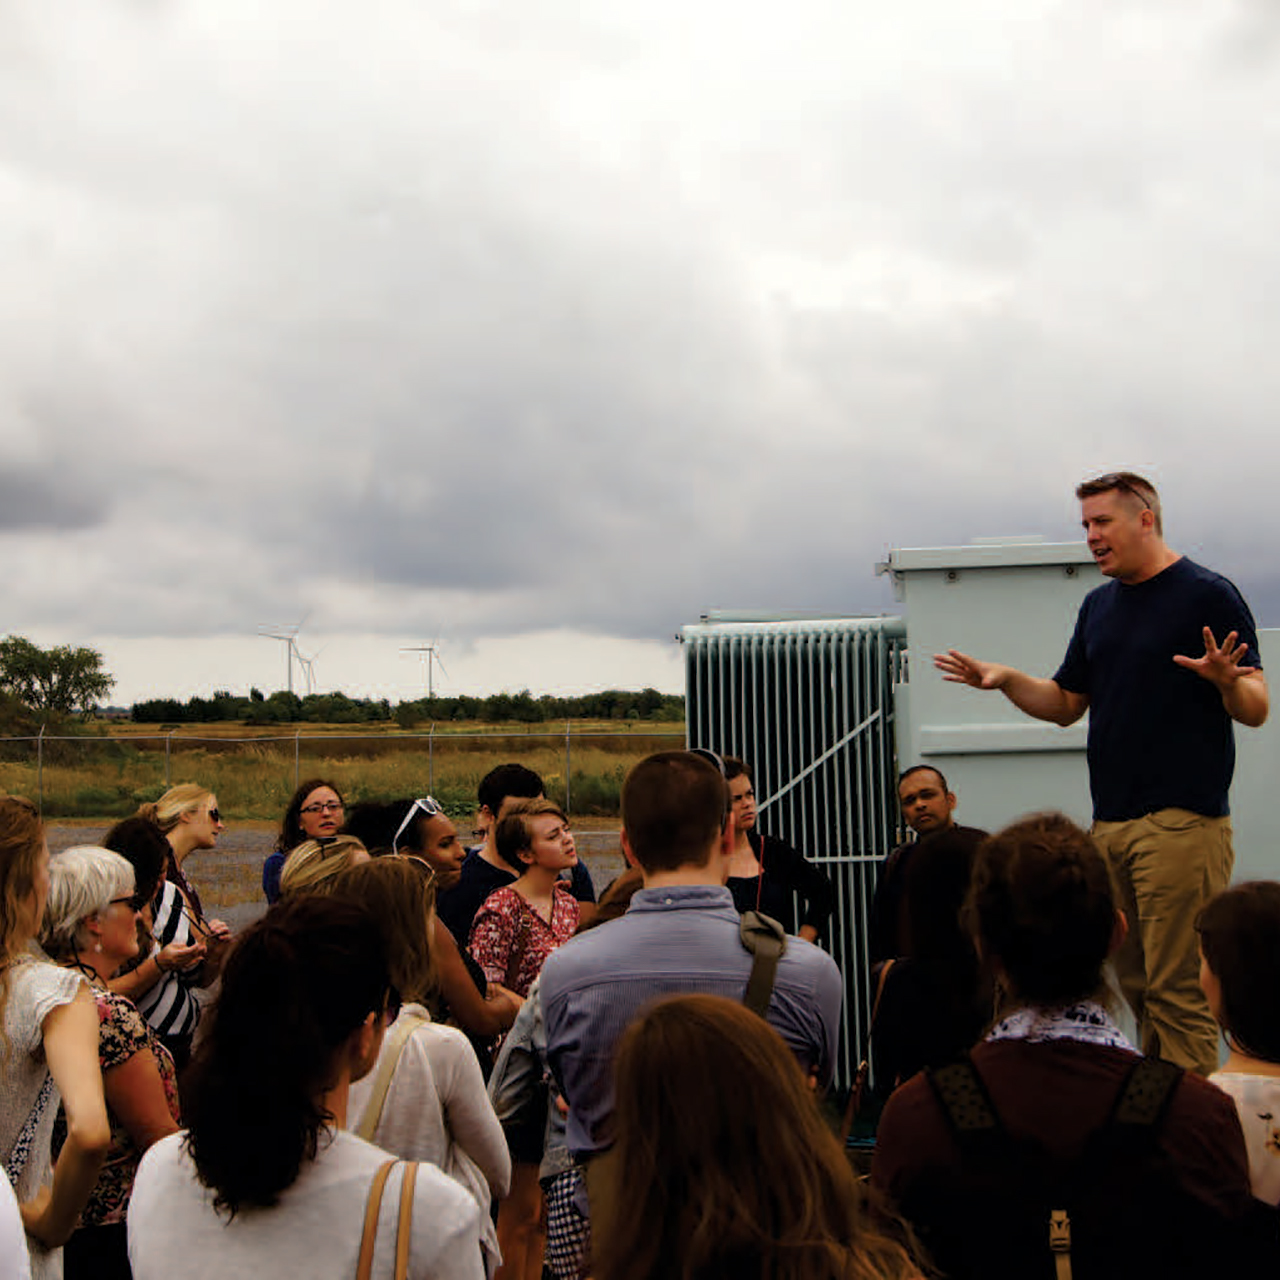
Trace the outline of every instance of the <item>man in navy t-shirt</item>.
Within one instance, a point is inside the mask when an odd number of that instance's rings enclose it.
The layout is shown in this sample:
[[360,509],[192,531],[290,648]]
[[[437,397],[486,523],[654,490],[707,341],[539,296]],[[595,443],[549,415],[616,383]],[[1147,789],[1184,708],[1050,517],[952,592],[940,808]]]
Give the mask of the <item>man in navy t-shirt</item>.
[[1026,714],[1066,726],[1090,711],[1087,753],[1094,810],[1093,835],[1112,860],[1130,928],[1115,960],[1122,988],[1138,1019],[1144,1051],[1208,1075],[1218,1064],[1218,1030],[1198,985],[1198,945],[1193,923],[1201,906],[1229,883],[1233,858],[1227,796],[1234,768],[1233,721],[1257,728],[1267,717],[1269,702],[1252,613],[1232,582],[1176,553],[1164,542],[1159,498],[1153,485],[1131,472],[1104,475],[1077,488],[1088,545],[1102,573],[1112,580],[1090,592],[1082,604],[1066,656],[1051,680],[952,651],[934,658],[945,679],[983,689],[998,689]]

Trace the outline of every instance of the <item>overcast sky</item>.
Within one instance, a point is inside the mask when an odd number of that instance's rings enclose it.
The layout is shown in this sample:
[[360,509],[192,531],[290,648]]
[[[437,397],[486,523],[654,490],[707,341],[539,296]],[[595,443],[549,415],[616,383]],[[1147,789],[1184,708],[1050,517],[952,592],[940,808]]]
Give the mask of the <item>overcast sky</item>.
[[719,0],[531,0],[523,5],[437,0],[6,0],[0,7],[0,550],[6,569],[0,631],[102,648],[120,681],[114,699],[283,685],[283,647],[256,632],[298,622],[320,686],[394,698],[416,696],[422,670],[400,646],[439,640],[445,693],[682,684],[676,630],[710,608],[872,613],[896,607],[873,566],[889,547],[947,545],[994,533],[1076,537],[1078,479],[1121,466],[1148,472],[1163,490],[1169,541],[1235,578],[1263,625],[1280,625],[1280,359],[1280,22],[1269,0],[896,0],[792,0],[785,5]]

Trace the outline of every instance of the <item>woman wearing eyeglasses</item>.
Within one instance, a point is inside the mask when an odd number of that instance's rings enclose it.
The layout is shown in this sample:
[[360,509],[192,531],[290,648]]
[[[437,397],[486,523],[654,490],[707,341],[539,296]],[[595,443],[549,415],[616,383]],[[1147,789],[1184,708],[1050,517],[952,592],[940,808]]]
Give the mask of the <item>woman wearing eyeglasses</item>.
[[470,1191],[482,1213],[482,1245],[490,1275],[500,1260],[497,1237],[489,1213],[490,1202],[507,1196],[512,1166],[503,1132],[492,1107],[475,1054],[462,1031],[433,1021],[426,1002],[435,980],[431,938],[434,922],[435,874],[424,860],[400,854],[381,857],[340,874],[332,883],[332,896],[362,905],[380,923],[387,948],[391,981],[406,1003],[389,1029],[374,1070],[351,1088],[348,1122],[354,1132],[397,1156],[434,1163]]
[[197,947],[200,963],[186,968],[164,968],[160,982],[137,998],[137,1006],[173,1056],[180,1072],[189,1058],[193,1035],[200,1017],[201,1001],[196,990],[208,987],[218,975],[232,933],[221,920],[205,918],[199,895],[183,873],[183,863],[197,849],[212,849],[224,828],[215,794],[196,784],[181,784],[170,789],[156,802],[139,807],[138,816],[156,822],[171,847],[164,884],[154,905],[153,929],[156,953],[173,943]]
[[306,840],[326,839],[337,834],[344,824],[344,803],[338,788],[327,779],[313,778],[305,781],[296,789],[285,811],[275,848],[263,863],[262,888],[269,904],[277,901],[280,895],[280,878],[285,861],[291,851]]
[[[78,846],[59,853],[50,863],[50,891],[44,920],[43,945],[52,958],[84,975],[92,985],[99,1020],[98,1049],[111,1136],[110,1149],[77,1229],[64,1247],[65,1280],[112,1280],[129,1277],[125,1220],[133,1178],[142,1155],[154,1141],[179,1129],[177,1083],[173,1060],[131,1001],[109,990],[108,979],[138,951],[137,919],[142,904],[136,892],[134,870],[123,856],[98,847]],[[66,1121],[60,1112],[55,1128],[53,1150],[60,1150],[66,1138]]]
[[366,1207],[388,1154],[347,1130],[350,1087],[376,1063],[386,1026],[399,1012],[379,923],[363,907],[334,897],[305,895],[281,903],[246,931],[226,961],[219,996],[192,1062],[183,1105],[188,1132],[163,1138],[146,1153],[136,1176],[128,1220],[130,1260],[136,1280],[197,1280],[217,1276],[293,1275],[313,1280],[347,1280],[356,1275],[363,1239],[373,1242],[372,1276],[393,1275],[398,1227],[407,1245],[407,1275],[414,1280],[480,1280],[478,1205],[462,1187],[430,1164],[392,1166],[369,1229],[365,1227]]

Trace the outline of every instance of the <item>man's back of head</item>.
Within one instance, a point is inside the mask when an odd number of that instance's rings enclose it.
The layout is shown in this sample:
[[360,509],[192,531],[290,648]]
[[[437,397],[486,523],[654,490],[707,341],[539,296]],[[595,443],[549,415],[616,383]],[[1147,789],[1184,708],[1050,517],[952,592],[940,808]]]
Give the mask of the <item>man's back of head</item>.
[[633,859],[647,874],[706,866],[723,831],[728,814],[728,790],[723,776],[709,761],[691,752],[671,751],[652,754],[633,767],[623,785],[621,801],[624,834]]
[[498,766],[489,772],[480,782],[477,795],[479,808],[488,811],[495,819],[499,817],[503,801],[510,798],[533,799],[541,797],[544,793],[543,779],[536,772],[518,763],[511,762]]

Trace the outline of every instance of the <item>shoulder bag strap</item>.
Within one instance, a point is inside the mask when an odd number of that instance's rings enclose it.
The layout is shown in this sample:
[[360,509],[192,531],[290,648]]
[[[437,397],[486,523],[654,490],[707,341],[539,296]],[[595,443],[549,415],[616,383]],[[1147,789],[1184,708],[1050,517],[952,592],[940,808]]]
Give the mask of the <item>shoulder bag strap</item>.
[[381,1116],[391,1081],[406,1043],[412,1032],[428,1020],[416,1014],[403,1014],[382,1054],[374,1080],[370,1096],[358,1125],[354,1130],[357,1136],[371,1142]]
[[384,1188],[392,1168],[398,1161],[390,1158],[379,1167],[370,1186],[365,1212],[362,1236],[358,1258],[356,1280],[370,1280],[377,1233],[379,1212]]
[[408,1162],[405,1166],[402,1180],[397,1231],[396,1254],[394,1280],[407,1280],[412,1228],[413,1204],[418,1166],[418,1162]]
[[762,1018],[766,1015],[775,982],[778,963],[786,948],[786,935],[780,923],[770,917],[755,911],[747,911],[742,914],[740,924],[740,937],[742,944],[753,956],[752,966],[742,1001],[745,1006]]

